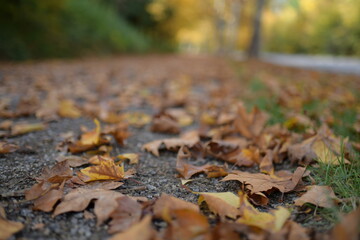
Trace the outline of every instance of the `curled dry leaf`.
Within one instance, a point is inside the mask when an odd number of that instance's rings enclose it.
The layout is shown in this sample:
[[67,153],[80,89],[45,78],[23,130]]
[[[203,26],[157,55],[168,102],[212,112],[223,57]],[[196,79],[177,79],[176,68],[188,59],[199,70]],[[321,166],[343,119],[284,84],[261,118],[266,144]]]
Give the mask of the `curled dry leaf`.
[[42,123],[18,123],[14,125],[13,125],[11,129],[11,136],[15,136],[29,133],[31,132],[44,130],[47,127]]
[[85,133],[81,135],[79,143],[82,145],[97,145],[100,141],[101,128],[100,123],[97,119],[94,119],[94,122],[96,126],[96,128],[91,131]]
[[268,205],[269,201],[269,200],[266,196],[266,195],[260,192],[256,192],[258,193],[249,194],[249,198],[252,203],[256,205],[264,206]]
[[236,180],[246,185],[246,186],[252,193],[263,192],[270,190],[273,188],[277,189],[281,192],[288,192],[294,190],[297,185],[299,184],[301,179],[304,174],[306,169],[299,166],[295,171],[292,176],[288,177],[281,178],[274,175],[271,176],[259,173],[251,173],[239,171],[234,171],[224,178],[222,181]]
[[17,145],[2,141],[0,141],[0,154],[4,154],[9,153],[16,151],[19,147]]
[[228,217],[234,219],[236,219],[240,214],[239,210],[238,209],[240,206],[240,201],[239,197],[231,192],[219,192],[221,193],[213,192],[214,193],[208,192],[195,192],[196,194],[200,194],[200,196],[198,200],[199,205],[200,204],[205,201],[209,208],[213,213],[217,214],[223,218]]
[[96,127],[96,128],[91,131],[87,132],[86,132],[80,136],[80,140],[74,143],[69,145],[69,151],[72,153],[78,153],[86,151],[94,148],[101,145],[109,143],[108,142],[108,140],[104,138],[101,138],[101,129],[100,122],[96,119],[94,120]]
[[147,215],[139,222],[135,224],[134,224],[128,229],[124,232],[116,234],[109,239],[110,240],[121,240],[125,239],[138,240],[155,240],[156,231],[152,228],[151,220],[151,216]]
[[320,186],[314,185],[316,186],[310,186],[308,187],[308,191],[299,198],[295,200],[295,205],[297,206],[301,206],[306,203],[310,203],[320,207],[328,208],[332,208],[333,207],[338,203],[341,201],[337,198],[334,193],[331,187],[327,186]]
[[172,212],[176,210],[187,209],[198,212],[200,211],[198,206],[194,204],[163,193],[162,194],[156,201],[153,207],[154,217],[159,218],[161,218],[165,220],[170,220],[171,214]]
[[117,198],[120,198],[124,196],[123,194],[114,191],[101,189],[94,189],[78,188],[73,190],[67,194],[56,208],[54,212],[54,216],[60,215],[60,214],[73,211],[77,212],[85,210],[89,204],[92,200],[96,200],[95,203],[94,212],[97,218],[97,225],[99,225],[109,218],[112,212],[116,209],[118,205]]
[[13,221],[7,220],[5,211],[3,207],[1,205],[0,208],[0,239],[4,239],[4,240],[9,238],[14,234],[20,231],[24,228],[24,225],[22,223]]

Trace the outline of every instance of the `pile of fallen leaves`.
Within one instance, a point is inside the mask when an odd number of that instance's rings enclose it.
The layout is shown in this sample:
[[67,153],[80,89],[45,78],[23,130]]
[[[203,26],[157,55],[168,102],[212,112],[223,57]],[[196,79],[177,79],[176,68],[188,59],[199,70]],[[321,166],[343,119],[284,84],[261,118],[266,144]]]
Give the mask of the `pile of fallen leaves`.
[[[51,213],[53,217],[66,213],[83,211],[85,218],[97,218],[97,225],[109,224],[108,232],[113,235],[110,239],[244,239],[324,239],[357,239],[360,209],[349,214],[328,232],[319,233],[312,229],[305,228],[295,221],[292,212],[295,208],[302,208],[304,204],[311,204],[321,208],[331,208],[343,201],[335,195],[330,186],[317,186],[306,167],[320,162],[337,165],[342,157],[346,165],[355,161],[353,151],[359,145],[335,135],[329,126],[330,121],[327,117],[318,123],[310,116],[295,111],[287,124],[268,125],[269,114],[256,108],[248,110],[240,99],[239,83],[224,64],[218,60],[195,61],[197,68],[191,67],[191,59],[163,58],[167,66],[161,71],[149,68],[135,80],[127,70],[135,66],[146,68],[151,59],[132,59],[120,62],[124,65],[121,71],[117,69],[119,62],[109,61],[100,66],[95,62],[88,62],[83,66],[91,77],[76,76],[76,72],[66,65],[50,74],[41,75],[37,71],[25,73],[30,77],[19,79],[28,68],[6,73],[1,91],[16,94],[20,99],[5,97],[0,100],[0,136],[9,139],[16,136],[46,129],[49,122],[69,118],[87,117],[94,120],[95,128],[91,130],[82,127],[83,133],[78,136],[72,132],[62,133],[63,141],[54,146],[59,152],[59,158],[53,167],[44,169],[32,187],[24,192],[26,200],[33,201],[33,209]],[[141,162],[140,151],[146,151],[158,158],[165,150],[177,154],[176,169],[182,187],[198,197],[198,203],[191,203],[164,193],[157,199],[129,196],[116,190],[129,181],[136,181],[136,171],[133,166]],[[123,146],[131,135],[129,127],[142,128],[147,131],[169,134],[168,138],[151,141],[143,145],[138,153],[129,153],[113,156],[113,149]],[[237,191],[217,192],[196,192],[191,189],[191,183],[196,175],[201,177],[216,178],[223,182],[230,181],[239,183]],[[277,82],[269,77],[268,84],[284,98],[284,104],[300,104],[303,99],[292,89],[282,89]],[[0,237],[5,239],[22,229],[22,224],[6,220],[5,211],[0,208]],[[12,141],[0,141],[0,154],[7,154],[25,148]],[[281,204],[283,197],[291,192],[298,193],[293,205]],[[277,209],[269,209],[269,202],[276,193],[281,195]],[[345,104],[354,100],[350,92],[340,92],[341,102]],[[179,63],[189,66],[187,73],[176,70]],[[32,122],[21,122],[16,119],[30,117],[37,118]],[[136,107],[152,109],[152,115],[147,111],[131,111]],[[304,132],[293,131],[295,125],[303,125]],[[155,221],[165,221],[164,227],[155,227]],[[17,84],[28,84],[28,88],[17,88]],[[292,165],[289,169],[281,168],[285,165]],[[94,203],[92,213],[90,203]],[[314,88],[321,93],[320,87]],[[76,81],[67,81],[76,77]]]

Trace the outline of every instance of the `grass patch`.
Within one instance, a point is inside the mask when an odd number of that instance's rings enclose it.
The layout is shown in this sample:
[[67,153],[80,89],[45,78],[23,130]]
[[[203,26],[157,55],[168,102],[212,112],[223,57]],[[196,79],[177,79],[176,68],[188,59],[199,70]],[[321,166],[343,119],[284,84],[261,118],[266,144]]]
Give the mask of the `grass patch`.
[[352,157],[353,161],[349,164],[345,164],[344,159],[344,154],[342,153],[338,160],[340,165],[333,165],[320,162],[317,167],[310,167],[311,172],[313,177],[318,185],[323,185],[332,187],[335,193],[342,200],[337,207],[327,209],[323,208],[318,208],[317,210],[320,216],[327,221],[334,224],[334,223],[338,222],[342,213],[348,213],[356,209],[360,204],[360,162],[359,153],[355,152],[352,152]]

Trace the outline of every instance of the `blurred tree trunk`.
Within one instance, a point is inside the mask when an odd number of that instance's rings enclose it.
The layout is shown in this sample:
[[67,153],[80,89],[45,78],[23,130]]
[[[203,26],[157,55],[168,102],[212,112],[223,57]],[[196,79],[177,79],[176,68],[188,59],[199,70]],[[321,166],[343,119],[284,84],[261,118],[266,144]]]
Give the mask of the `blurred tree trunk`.
[[229,27],[230,31],[229,48],[230,52],[231,50],[232,52],[236,50],[236,46],[238,38],[239,29],[240,25],[241,7],[242,2],[240,1],[242,0],[235,0],[231,2],[232,18],[233,16],[232,22],[231,22]]
[[255,14],[253,21],[253,32],[250,44],[248,51],[248,57],[251,58],[258,58],[260,54],[261,42],[261,30],[262,14],[265,3],[265,0],[257,0]]

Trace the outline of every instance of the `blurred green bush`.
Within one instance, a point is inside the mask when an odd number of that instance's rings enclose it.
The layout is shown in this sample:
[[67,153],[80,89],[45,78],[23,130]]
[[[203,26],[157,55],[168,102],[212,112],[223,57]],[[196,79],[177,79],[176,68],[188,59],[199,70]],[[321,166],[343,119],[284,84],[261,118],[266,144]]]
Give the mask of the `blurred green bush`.
[[93,0],[14,0],[10,1],[2,1],[0,9],[0,59],[23,60],[28,59],[72,57],[122,52],[142,52],[149,49],[150,39],[145,35],[130,25],[117,14],[116,10],[99,1]]

